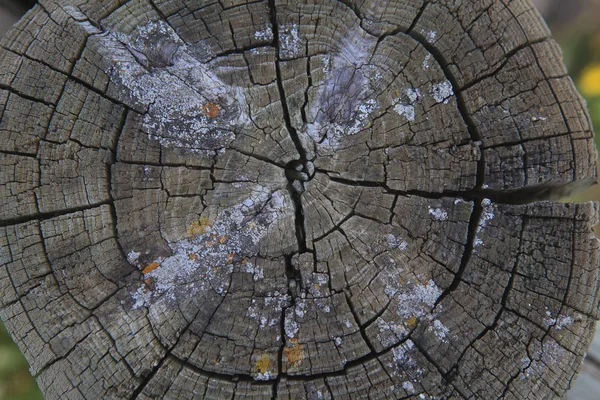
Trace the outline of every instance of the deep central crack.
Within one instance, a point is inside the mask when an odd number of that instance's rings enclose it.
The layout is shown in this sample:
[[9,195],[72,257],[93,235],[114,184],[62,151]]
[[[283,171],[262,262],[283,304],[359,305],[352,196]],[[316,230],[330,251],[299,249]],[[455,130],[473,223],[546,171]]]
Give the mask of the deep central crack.
[[291,182],[297,181],[302,182],[306,182],[312,179],[315,171],[313,163],[309,161],[304,163],[300,160],[293,160],[287,164],[285,170],[286,178]]

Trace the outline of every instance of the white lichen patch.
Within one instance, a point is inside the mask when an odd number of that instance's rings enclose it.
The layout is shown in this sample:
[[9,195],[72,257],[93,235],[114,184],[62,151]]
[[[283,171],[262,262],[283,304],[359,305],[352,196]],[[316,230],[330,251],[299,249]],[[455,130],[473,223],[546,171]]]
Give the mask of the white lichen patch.
[[249,307],[246,315],[253,319],[258,320],[260,329],[276,326],[280,323],[281,312],[289,303],[289,296],[276,291],[271,295],[259,299],[253,298]]
[[444,210],[441,208],[433,208],[429,206],[428,209],[429,214],[436,220],[439,221],[444,221],[448,220],[448,213]]
[[183,301],[188,296],[193,295],[197,296],[208,291],[223,295],[227,292],[234,269],[252,274],[254,281],[265,278],[261,268],[252,264],[249,258],[258,255],[261,241],[268,231],[268,226],[289,206],[276,200],[273,194],[266,193],[261,196],[254,196],[250,205],[245,201],[218,213],[215,219],[211,221],[207,219],[192,225],[188,231],[189,236],[176,242],[169,243],[172,253],[169,257],[157,259],[143,270],[145,283],[134,295],[135,307],[152,304],[152,299],[162,295],[174,301]]
[[432,323],[427,329],[427,330],[431,332],[441,341],[445,343],[448,343],[447,337],[450,331],[442,322],[437,319],[435,319]]
[[482,229],[486,227],[487,223],[492,220],[495,216],[495,212],[496,206],[491,200],[486,198],[481,203],[483,208],[482,215],[476,230],[474,242],[474,249],[482,245],[483,241],[478,236],[482,230]]
[[318,144],[320,149],[327,153],[336,149],[341,139],[348,136],[354,135],[365,129],[369,122],[369,118],[370,114],[379,108],[378,103],[373,99],[368,99],[358,104],[353,116],[349,117],[344,123],[332,122],[323,124],[317,123],[307,125],[307,132]]
[[541,345],[531,356],[531,358],[526,358],[522,360],[523,368],[521,379],[528,379],[526,378],[538,379],[545,374],[547,368],[554,368],[555,366],[562,365],[562,362],[565,355],[565,349],[558,344],[553,338],[548,336]]
[[491,200],[486,198],[482,201],[483,211],[480,224],[481,227],[485,227],[488,221],[492,220],[494,218],[495,214],[495,207],[496,207],[492,202]]
[[379,330],[377,337],[378,340],[385,348],[393,346],[405,337],[410,333],[410,329],[407,324],[401,323],[397,323],[381,318],[377,319],[377,326]]
[[132,102],[146,109],[143,120],[143,128],[150,137],[169,147],[185,148],[189,151],[204,153],[227,147],[235,138],[235,132],[251,122],[246,111],[245,93],[241,89],[225,84],[211,67],[197,58],[198,46],[191,48],[182,41],[169,25],[162,21],[156,21],[136,28],[132,33],[106,32],[97,36],[102,42],[98,50],[104,58],[111,81],[123,90],[125,102]]
[[448,104],[450,97],[454,95],[453,88],[449,81],[445,80],[445,81],[436,84],[432,84],[429,92],[430,96],[434,98],[437,103],[441,103]]
[[257,31],[256,31],[254,35],[255,39],[263,41],[272,41],[274,36],[272,30],[270,26],[269,26],[264,29]]
[[130,264],[135,265],[137,264],[137,261],[139,257],[141,254],[140,252],[136,252],[132,250],[127,255],[127,259]]
[[298,26],[296,23],[292,25],[281,25],[279,28],[279,43],[280,48],[281,56],[285,58],[292,58],[300,56],[302,53],[303,48],[303,44],[300,38]]
[[270,380],[274,378],[274,375],[270,372],[268,371],[264,373],[258,373],[254,375],[253,376],[254,379],[260,381],[266,381]]
[[547,121],[548,118],[547,117],[539,116],[532,116],[531,119],[532,122],[542,121],[543,122]]
[[392,234],[385,234],[384,237],[389,247],[394,248],[396,248],[402,251],[406,250],[408,246],[407,242]]
[[403,283],[399,283],[397,278],[391,275],[383,291],[393,300],[394,306],[391,308],[399,318],[391,321],[389,316],[378,318],[377,323],[379,330],[377,336],[382,346],[389,347],[406,338],[410,331],[420,324],[429,324],[428,330],[445,343],[449,334],[449,329],[436,319],[438,313],[442,311],[442,307],[438,305],[434,314],[433,309],[442,291],[432,280],[414,283],[410,281]]
[[425,33],[425,40],[429,43],[431,44],[434,43],[437,38],[437,31],[433,30],[431,30],[426,32],[422,31]]
[[394,107],[394,111],[400,115],[405,117],[406,119],[410,121],[414,121],[415,117],[415,111],[414,106],[410,105],[400,104],[396,104]]
[[244,270],[249,273],[253,275],[253,280],[256,281],[262,279],[264,279],[264,272],[262,268],[253,264],[249,262],[246,262],[242,265],[244,265]]
[[414,121],[416,116],[415,105],[417,103],[422,99],[422,95],[419,89],[408,88],[404,92],[404,97],[398,97],[394,99],[394,111],[400,115],[405,117],[409,121]]
[[431,54],[428,53],[425,57],[423,63],[423,67],[424,69],[428,69],[430,68],[430,64]]
[[407,340],[406,342],[399,345],[392,349],[393,359],[393,364],[387,366],[394,369],[394,375],[399,376],[406,376],[406,372],[410,371],[412,375],[421,375],[425,372],[420,367],[411,354],[414,350],[414,344],[411,340]]
[[[442,293],[441,289],[432,281],[427,281],[421,285],[421,283],[413,284],[409,281],[406,285],[403,285],[402,290],[396,290],[394,296],[397,302],[397,307],[396,312],[398,316],[408,319],[415,316],[419,317],[425,315],[431,311],[436,301]],[[393,293],[386,286],[385,294]]]
[[543,322],[546,327],[552,327],[557,330],[561,330],[564,326],[571,326],[573,323],[573,318],[569,316],[565,315],[559,315],[553,318],[552,312],[546,309],[546,314],[547,318],[545,318]]
[[291,312],[286,311],[286,315],[284,321],[284,331],[287,337],[291,339],[296,337],[296,336],[299,331],[299,326],[297,322],[295,321],[294,316]]
[[413,394],[415,391],[414,386],[411,382],[405,381],[407,382],[403,382],[402,385],[403,389],[407,391],[408,394]]

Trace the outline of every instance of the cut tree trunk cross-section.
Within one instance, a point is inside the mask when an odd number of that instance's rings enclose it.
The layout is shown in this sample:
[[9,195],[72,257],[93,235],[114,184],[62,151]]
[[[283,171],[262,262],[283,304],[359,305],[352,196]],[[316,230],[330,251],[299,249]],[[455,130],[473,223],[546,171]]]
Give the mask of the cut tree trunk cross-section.
[[554,201],[595,182],[597,157],[589,118],[543,21],[528,0],[308,0],[298,1],[180,0],[42,0],[2,39],[0,55],[0,315],[32,366],[31,371],[47,399],[411,399],[548,399],[564,397],[582,363],[598,314],[598,242],[591,229],[598,221],[598,204],[562,204]]

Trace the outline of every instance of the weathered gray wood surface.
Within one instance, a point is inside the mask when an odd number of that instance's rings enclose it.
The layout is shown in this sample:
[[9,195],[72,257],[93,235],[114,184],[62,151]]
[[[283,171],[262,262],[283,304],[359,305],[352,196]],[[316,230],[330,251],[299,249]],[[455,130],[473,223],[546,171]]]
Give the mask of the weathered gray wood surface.
[[0,289],[2,318],[24,352],[46,398],[330,398],[543,399],[563,397],[580,366],[598,313],[598,243],[590,228],[597,222],[597,206],[538,202],[573,190],[595,178],[596,158],[589,118],[560,60],[560,51],[529,1],[294,1],[44,0],[9,32],[0,49]]

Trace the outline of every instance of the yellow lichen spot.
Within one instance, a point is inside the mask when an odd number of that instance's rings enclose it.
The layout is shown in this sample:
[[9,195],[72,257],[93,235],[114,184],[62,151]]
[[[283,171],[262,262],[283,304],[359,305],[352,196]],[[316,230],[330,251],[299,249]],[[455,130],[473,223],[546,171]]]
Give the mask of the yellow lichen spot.
[[187,235],[190,237],[201,235],[207,232],[211,227],[211,223],[207,217],[202,217],[197,220],[192,222],[192,224],[187,227]]
[[160,263],[156,262],[152,262],[145,267],[142,272],[143,274],[147,274],[151,272],[160,266]]
[[406,320],[406,322],[409,328],[411,328],[411,329],[415,327],[417,323],[417,319],[415,315],[412,316]]
[[234,252],[230,253],[229,253],[226,261],[228,262],[226,263],[233,263],[234,258],[236,255],[236,253]]
[[216,118],[219,114],[220,110],[218,105],[216,103],[210,102],[202,106],[202,111],[204,115],[210,118]]
[[257,370],[260,374],[264,374],[268,372],[270,367],[271,361],[268,354],[264,353],[258,359],[255,366]]
[[298,338],[290,339],[290,342],[284,347],[283,352],[286,357],[291,365],[292,366],[296,366],[302,362],[305,356],[304,349],[304,345],[298,343]]
[[197,254],[192,252],[193,253],[189,253],[188,258],[191,260],[197,261],[198,260],[198,256]]
[[586,96],[592,97],[596,96],[600,96],[600,63],[594,63],[589,65],[582,71],[579,83],[580,89],[582,93]]

